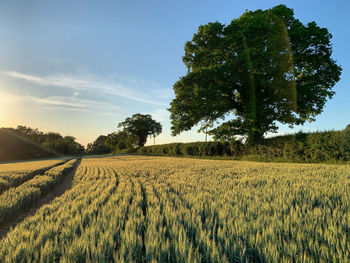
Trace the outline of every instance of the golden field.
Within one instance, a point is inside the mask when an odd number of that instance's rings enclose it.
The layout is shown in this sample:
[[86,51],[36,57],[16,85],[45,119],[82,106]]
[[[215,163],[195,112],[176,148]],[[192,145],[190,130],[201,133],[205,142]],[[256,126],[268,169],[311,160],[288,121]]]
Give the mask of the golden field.
[[7,234],[0,242],[0,262],[346,262],[350,260],[350,170],[348,165],[287,164],[191,159],[181,158],[133,156],[117,156],[100,158],[84,158],[76,170],[72,188],[49,204],[42,207]]

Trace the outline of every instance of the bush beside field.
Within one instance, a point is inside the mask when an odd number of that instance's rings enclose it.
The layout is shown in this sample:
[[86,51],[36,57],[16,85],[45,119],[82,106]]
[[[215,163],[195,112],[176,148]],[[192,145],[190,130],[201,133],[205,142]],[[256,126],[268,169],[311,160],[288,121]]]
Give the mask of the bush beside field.
[[140,154],[179,156],[227,156],[236,159],[263,161],[282,161],[305,162],[338,162],[350,160],[350,126],[341,131],[331,131],[308,133],[299,133],[291,135],[278,136],[265,139],[264,142],[258,145],[248,145],[239,141],[221,142],[205,142],[183,143],[175,143],[160,145],[140,147],[136,152]]

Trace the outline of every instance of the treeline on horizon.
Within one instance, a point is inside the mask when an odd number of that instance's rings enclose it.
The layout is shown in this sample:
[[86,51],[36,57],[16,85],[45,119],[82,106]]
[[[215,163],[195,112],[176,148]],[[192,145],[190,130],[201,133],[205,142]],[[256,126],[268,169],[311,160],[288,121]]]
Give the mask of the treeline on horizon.
[[137,148],[137,142],[136,138],[129,134],[124,131],[119,131],[117,132],[113,132],[109,134],[105,135],[102,135],[98,136],[96,140],[92,143],[87,144],[86,153],[91,154],[104,154],[123,151],[127,152],[131,150],[132,151]]
[[235,159],[243,160],[262,161],[303,162],[341,162],[350,160],[350,124],[344,130],[322,131],[306,133],[304,132],[299,132],[295,134],[284,135],[266,138],[259,144],[252,145],[238,140],[226,141],[203,142],[185,143],[175,143],[151,146],[145,146],[137,149],[137,153],[142,154],[180,156],[226,156]]
[[0,161],[10,161],[51,157],[63,155],[92,154],[110,154],[131,153],[153,155],[180,156],[225,157],[242,160],[267,161],[306,162],[341,162],[350,160],[350,124],[344,130],[337,130],[313,132],[307,133],[303,132],[266,138],[259,144],[252,145],[239,140],[203,142],[181,143],[172,143],[159,145],[138,147],[137,139],[123,131],[114,132],[106,135],[100,135],[94,142],[89,144],[85,150],[83,146],[76,142],[74,137],[70,136],[63,136],[58,133],[53,132],[43,133],[38,130],[23,126],[19,126],[16,128],[0,128]]
[[75,141],[75,138],[71,136],[63,136],[56,132],[49,132],[45,133],[40,131],[37,129],[33,129],[29,127],[19,125],[17,128],[0,128],[0,161],[10,161],[50,157],[66,155],[75,155],[84,153],[85,149],[82,145]]
[[123,141],[126,137],[121,136],[120,132],[99,136],[93,143],[88,145],[87,152],[91,154],[126,153],[132,153],[152,155],[181,156],[205,156],[209,157],[222,156],[235,159],[262,161],[308,162],[341,162],[350,160],[350,124],[345,129],[341,130],[322,131],[305,133],[306,132],[299,132],[294,134],[282,135],[266,138],[259,144],[251,145],[240,140],[182,143],[173,143],[150,146],[137,147],[130,137],[127,143]]

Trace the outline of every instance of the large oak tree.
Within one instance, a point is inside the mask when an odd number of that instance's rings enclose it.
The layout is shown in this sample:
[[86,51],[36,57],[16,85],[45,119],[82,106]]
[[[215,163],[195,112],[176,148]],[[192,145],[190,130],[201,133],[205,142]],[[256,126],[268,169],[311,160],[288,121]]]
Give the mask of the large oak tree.
[[176,135],[183,131],[189,130],[194,126],[200,124],[201,130],[211,127],[221,119],[223,120],[220,125],[210,131],[216,139],[227,138],[237,135],[247,136],[249,142],[258,143],[268,131],[277,132],[277,122],[292,125],[315,120],[315,116],[321,113],[326,101],[334,95],[333,87],[340,78],[341,69],[332,58],[331,35],[326,28],[321,28],[314,21],[305,25],[295,18],[293,10],[281,4],[271,9],[245,12],[240,18],[232,20],[230,24],[226,26],[217,22],[200,26],[198,32],[194,34],[193,39],[185,44],[185,53],[183,60],[188,70],[187,74],[179,79],[174,85],[175,97],[170,106],[172,129],[172,134]]
[[136,137],[137,141],[139,147],[144,146],[147,140],[148,135],[149,136],[153,136],[154,137],[158,135],[162,132],[162,127],[160,123],[152,119],[152,116],[148,114],[135,114],[130,117],[126,118],[125,121],[118,124],[118,127],[123,127],[123,131],[130,135]]

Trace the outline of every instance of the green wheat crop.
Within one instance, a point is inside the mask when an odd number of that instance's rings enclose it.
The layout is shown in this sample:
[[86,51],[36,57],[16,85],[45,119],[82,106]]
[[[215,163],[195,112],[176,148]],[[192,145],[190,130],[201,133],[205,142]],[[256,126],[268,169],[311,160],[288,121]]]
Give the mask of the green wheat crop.
[[66,161],[62,160],[46,160],[44,161],[34,161],[30,162],[12,163],[0,164],[0,194],[9,188],[18,186],[26,181],[32,179],[36,175],[43,173],[48,170],[55,166],[62,164]]
[[63,176],[72,170],[77,160],[75,159],[66,163],[50,169],[46,171],[44,175],[37,175],[32,179],[28,180],[22,184],[17,187],[13,187],[4,192],[0,196],[0,223],[11,220],[15,215],[19,214],[22,210],[30,208],[33,204],[39,200],[41,196],[49,190],[55,185],[61,182]]
[[83,159],[76,172],[72,188],[63,195],[42,208],[11,231],[0,242],[0,262],[6,262],[350,262],[350,170],[348,165],[292,164],[258,163],[252,162],[185,159],[162,157],[110,157]]

